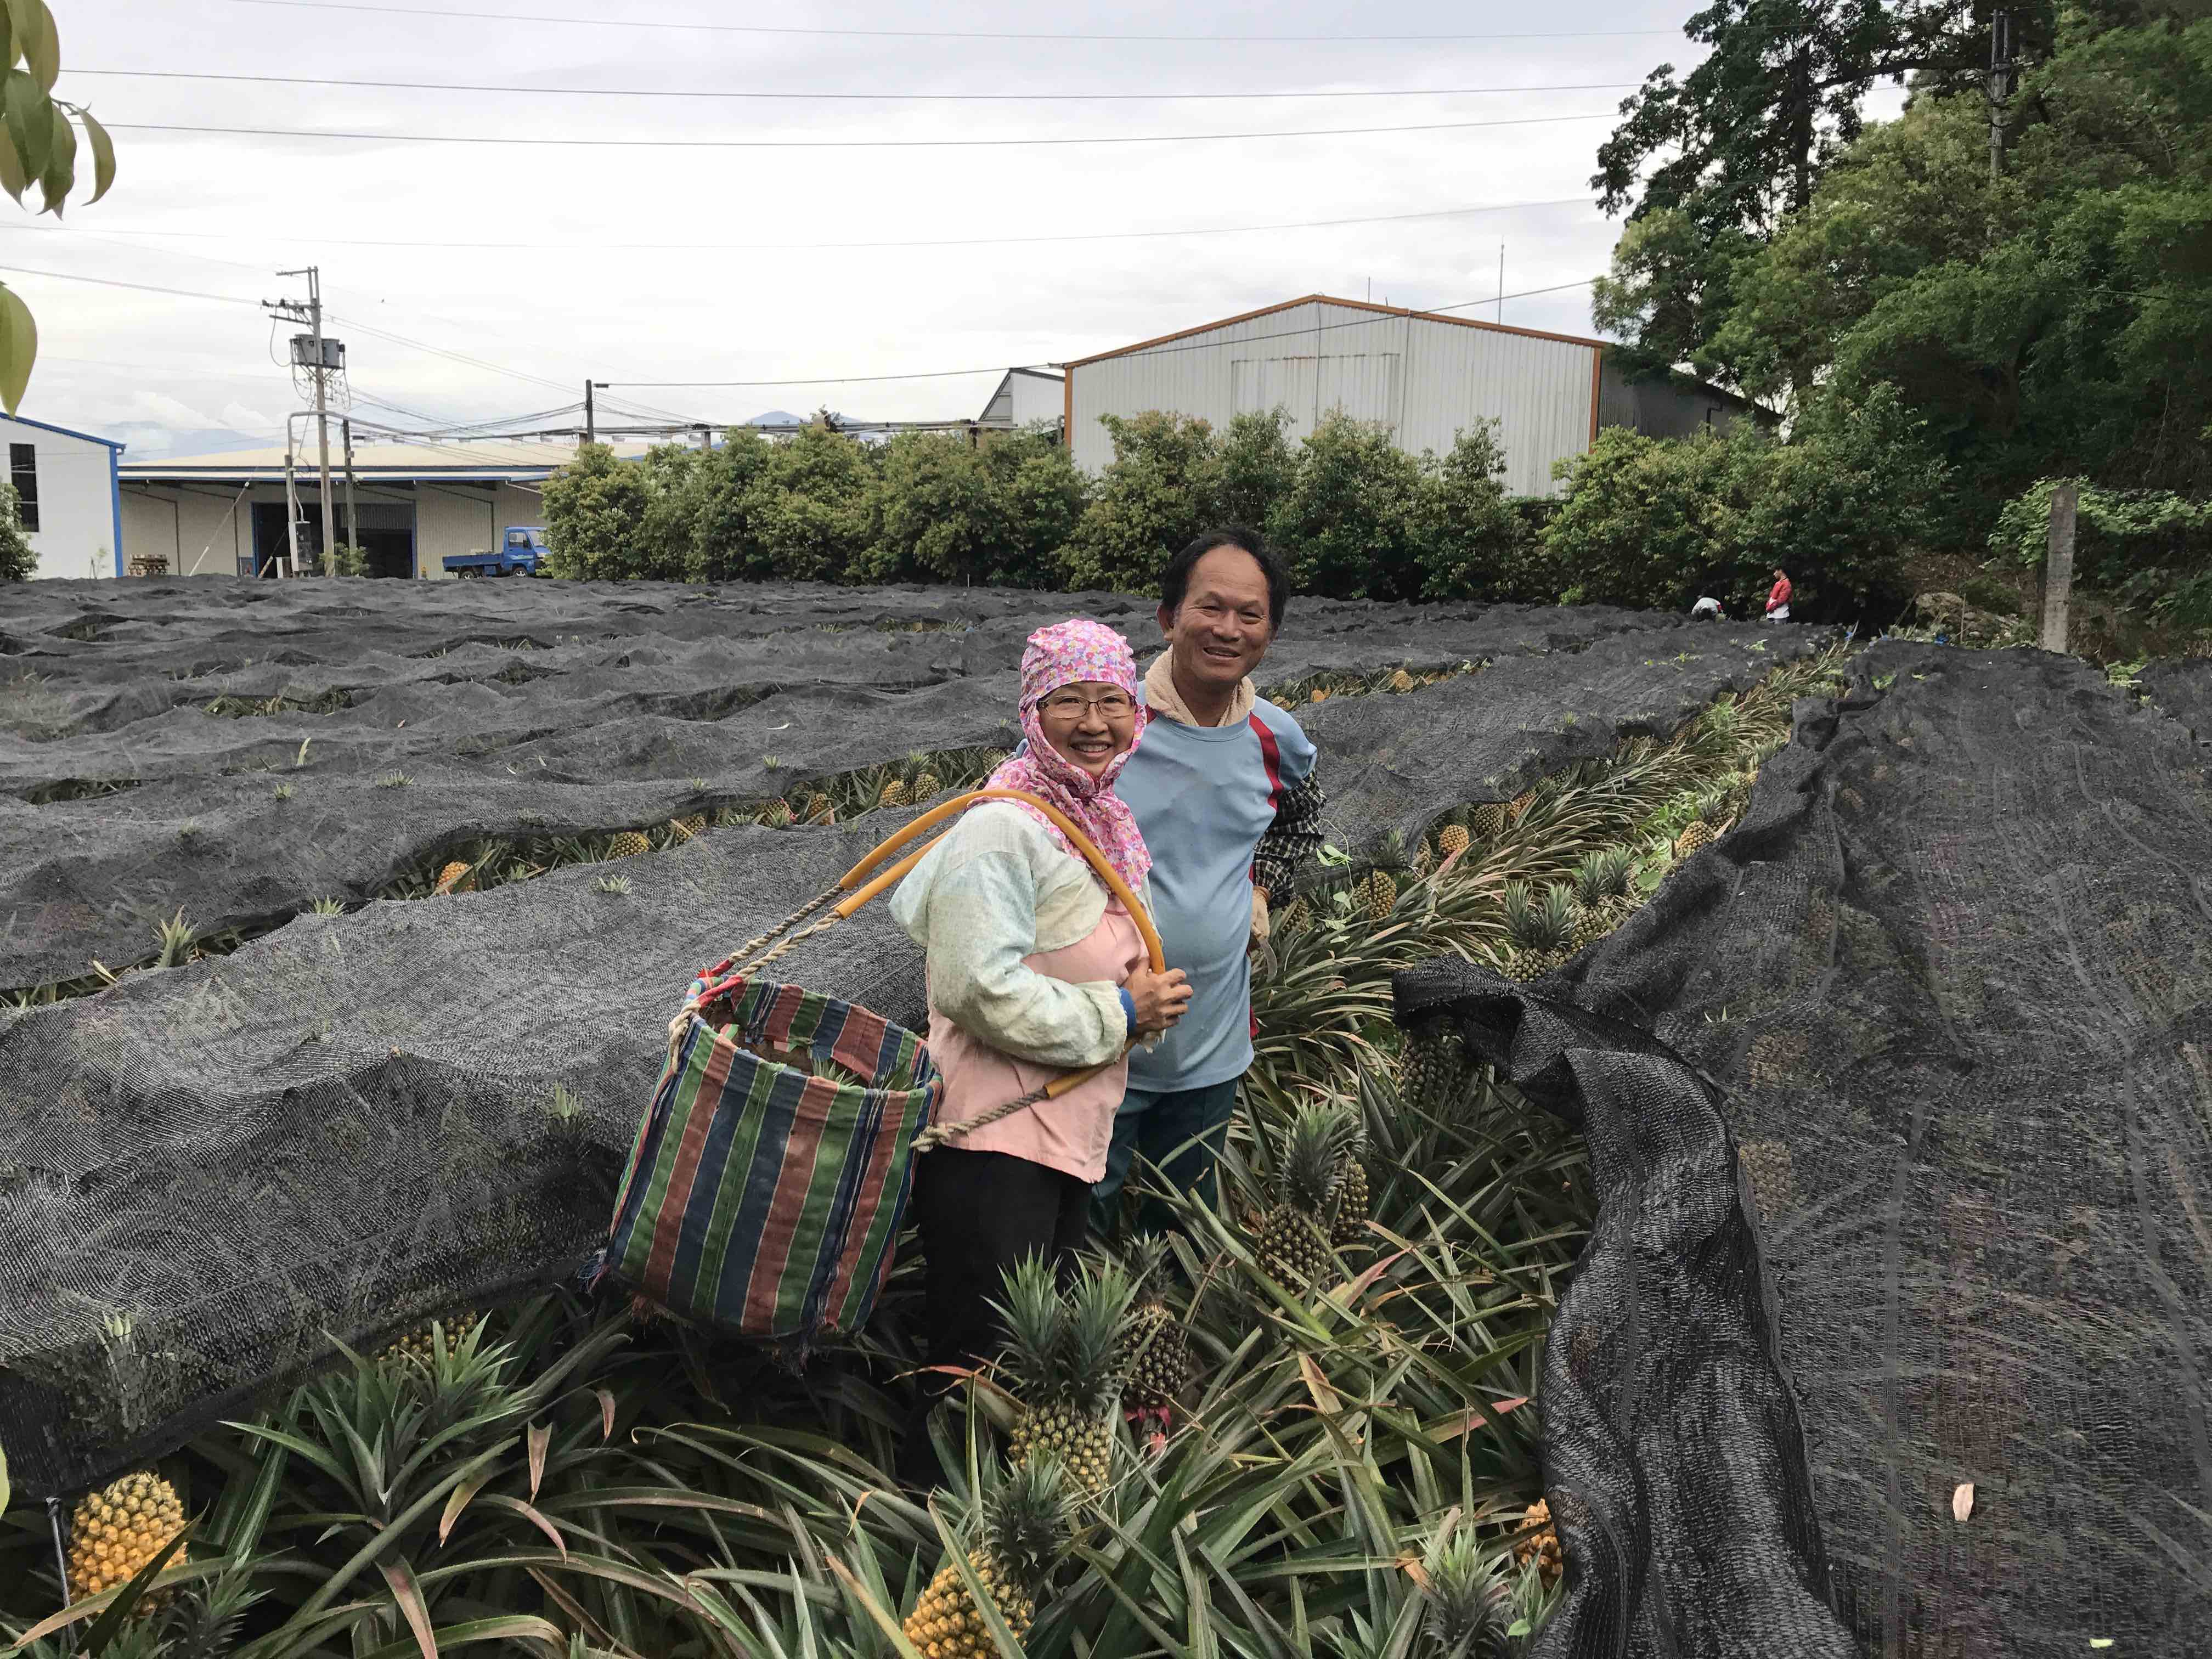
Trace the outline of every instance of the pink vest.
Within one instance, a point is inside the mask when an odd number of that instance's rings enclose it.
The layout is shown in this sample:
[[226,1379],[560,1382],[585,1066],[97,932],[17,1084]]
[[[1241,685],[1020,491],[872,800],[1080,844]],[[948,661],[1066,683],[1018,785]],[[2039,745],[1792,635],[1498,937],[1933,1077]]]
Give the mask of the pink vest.
[[[945,1144],[951,1148],[1004,1153],[1027,1159],[1092,1183],[1103,1177],[1115,1115],[1126,1090],[1127,1066],[1125,1057],[1060,1098],[1041,1103]],[[935,1123],[955,1123],[1032,1091],[1060,1074],[1059,1069],[1013,1059],[957,1027],[932,1007],[927,1042],[946,1086]],[[1073,983],[1123,982],[1146,958],[1140,937],[1125,909],[1111,901],[1092,933],[1071,946],[1028,956],[1024,964],[1041,974]]]

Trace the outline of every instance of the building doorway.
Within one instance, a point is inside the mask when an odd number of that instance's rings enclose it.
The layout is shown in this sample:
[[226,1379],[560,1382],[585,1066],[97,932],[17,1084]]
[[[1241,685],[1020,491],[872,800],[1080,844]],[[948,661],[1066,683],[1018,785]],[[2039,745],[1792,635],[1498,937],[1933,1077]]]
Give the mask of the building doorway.
[[[411,501],[363,501],[356,506],[356,541],[367,557],[367,575],[409,580],[416,574],[415,504]],[[278,560],[289,553],[283,501],[253,503],[252,570],[241,568],[240,574],[275,575]],[[297,532],[299,556],[303,571],[319,571],[324,542],[319,501],[301,501]],[[341,501],[336,511],[341,535],[346,524],[346,509]]]

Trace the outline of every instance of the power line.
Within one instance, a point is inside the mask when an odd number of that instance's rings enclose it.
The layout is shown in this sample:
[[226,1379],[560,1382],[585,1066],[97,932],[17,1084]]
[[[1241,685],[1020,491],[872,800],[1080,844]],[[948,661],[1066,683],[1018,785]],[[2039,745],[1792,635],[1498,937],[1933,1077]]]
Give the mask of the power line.
[[191,298],[258,308],[260,301],[201,291],[187,290],[116,279],[112,279],[33,268],[0,265],[0,270],[13,274],[40,276],[179,297]]
[[232,0],[235,3],[319,12],[348,11],[441,19],[459,18],[511,23],[555,24],[764,35],[843,37],[847,38],[1164,43],[1303,43],[1328,44],[1483,41],[1492,40],[1621,38],[1679,34],[1679,28],[1473,33],[1325,34],[1194,34],[1041,33],[909,29],[867,29],[735,24],[683,21],[492,12],[371,3],[367,0]]
[[121,78],[454,93],[673,100],[974,103],[1230,101],[1428,97],[1626,89],[1642,84],[1635,81],[1534,85],[1393,88],[1114,93],[948,93],[695,89],[546,86],[520,83],[464,83],[218,72],[72,68],[70,75]]
[[[1121,232],[824,242],[570,242],[336,239],[309,235],[270,240],[319,246],[383,247],[431,250],[589,252],[592,251],[715,252],[848,251],[1078,243],[1231,235],[1412,222],[1571,205],[1595,205],[1598,198],[1580,196],[1399,213],[1255,224],[1132,230]],[[236,241],[235,232],[159,230],[117,226],[117,234]],[[79,236],[93,234],[75,227],[0,223],[0,231]]]
[[498,135],[459,135],[222,126],[169,123],[105,123],[109,131],[144,131],[369,142],[565,148],[742,149],[850,149],[1047,147],[1184,143],[1427,132],[1618,119],[1617,111],[1580,114],[1347,128],[1253,131],[1218,133],[1098,135],[1041,137],[885,139],[750,139],[550,137]]
[[[615,382],[611,386],[652,388],[765,388],[799,386],[866,384],[882,381],[927,380],[1006,373],[1005,364],[983,368],[906,374],[787,380],[699,382]],[[1585,286],[1597,279],[1592,277],[1504,295],[1493,295],[1449,305],[1421,308],[1440,313],[1459,309],[1554,293]],[[1319,332],[1374,324],[1379,313],[1349,320],[1241,337],[1236,343],[1240,345],[1280,338],[1309,338]],[[1146,349],[1141,356],[1168,355],[1189,350],[1218,349],[1219,342],[1206,342],[1188,345],[1167,345]]]

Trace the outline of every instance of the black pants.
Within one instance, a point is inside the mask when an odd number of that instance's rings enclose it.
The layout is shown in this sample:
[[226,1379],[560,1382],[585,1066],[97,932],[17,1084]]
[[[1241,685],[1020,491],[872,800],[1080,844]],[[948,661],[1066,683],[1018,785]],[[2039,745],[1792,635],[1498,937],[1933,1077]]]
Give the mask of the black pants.
[[[1066,1275],[1086,1236],[1091,1188],[1074,1176],[1009,1154],[943,1146],[922,1155],[916,1166],[913,1206],[924,1251],[927,1364],[933,1365],[973,1365],[995,1358],[1004,1340],[1001,1319],[989,1304],[1006,1300],[1004,1273],[1029,1255],[1039,1255]],[[954,1379],[931,1372],[923,1376],[920,1403],[908,1422],[897,1471],[902,1484],[921,1489],[939,1485],[940,1473],[926,1431],[927,1413]]]

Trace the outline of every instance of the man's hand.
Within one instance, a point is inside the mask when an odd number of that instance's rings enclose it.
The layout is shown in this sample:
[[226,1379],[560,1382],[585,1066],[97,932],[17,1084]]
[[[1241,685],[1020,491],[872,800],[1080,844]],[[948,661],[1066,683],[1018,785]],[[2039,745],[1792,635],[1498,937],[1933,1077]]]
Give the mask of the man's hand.
[[1141,964],[1131,975],[1125,986],[1135,1011],[1137,1034],[1141,1036],[1155,1036],[1170,1029],[1186,1011],[1193,994],[1184,970],[1170,969],[1158,974]]

